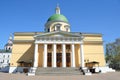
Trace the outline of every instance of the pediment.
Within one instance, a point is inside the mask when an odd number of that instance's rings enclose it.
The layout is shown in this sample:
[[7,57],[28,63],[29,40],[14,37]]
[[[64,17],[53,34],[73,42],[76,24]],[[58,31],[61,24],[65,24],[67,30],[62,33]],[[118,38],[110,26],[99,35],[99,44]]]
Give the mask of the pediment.
[[37,35],[33,36],[36,37],[81,37],[81,35],[76,35],[69,32],[57,31],[59,32],[50,32]]

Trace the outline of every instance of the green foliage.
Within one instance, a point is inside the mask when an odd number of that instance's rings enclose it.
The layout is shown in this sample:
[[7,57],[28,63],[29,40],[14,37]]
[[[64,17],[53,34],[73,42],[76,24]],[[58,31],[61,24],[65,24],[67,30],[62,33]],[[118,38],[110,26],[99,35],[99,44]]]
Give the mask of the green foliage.
[[106,44],[106,61],[109,65],[110,66],[113,68],[118,69],[120,69],[120,39],[116,39],[116,41],[115,42]]

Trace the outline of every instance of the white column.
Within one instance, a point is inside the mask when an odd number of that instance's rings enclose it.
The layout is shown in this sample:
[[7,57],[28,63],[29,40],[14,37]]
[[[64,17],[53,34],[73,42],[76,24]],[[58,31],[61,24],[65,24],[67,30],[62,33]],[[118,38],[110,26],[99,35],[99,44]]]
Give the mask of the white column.
[[62,44],[62,67],[66,67],[66,48],[65,44]]
[[83,69],[84,65],[84,53],[83,48],[83,44],[80,44],[80,54],[81,58],[80,56],[81,60],[81,66]]
[[35,43],[35,47],[34,54],[34,67],[38,67],[38,44]]
[[72,44],[71,47],[72,47],[71,60],[71,67],[75,67],[75,51],[74,44]]
[[47,44],[44,44],[44,53],[43,57],[44,57],[43,63],[43,67],[47,67]]
[[53,44],[53,48],[52,61],[52,67],[56,67],[56,44]]

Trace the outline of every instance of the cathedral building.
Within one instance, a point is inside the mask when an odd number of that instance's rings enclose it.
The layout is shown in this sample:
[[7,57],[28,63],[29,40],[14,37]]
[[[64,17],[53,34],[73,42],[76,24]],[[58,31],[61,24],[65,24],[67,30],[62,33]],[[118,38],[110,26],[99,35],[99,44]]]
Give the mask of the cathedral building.
[[30,69],[31,67],[36,68],[40,68],[38,67],[45,68],[52,67],[57,68],[57,67],[61,68],[74,67],[79,68],[79,67],[83,68],[86,67],[90,67],[94,65],[90,64],[86,64],[94,62],[99,63],[99,67],[105,67],[106,64],[105,61],[104,53],[103,44],[102,34],[94,33],[89,33],[83,32],[85,33],[77,32],[71,32],[70,25],[69,21],[68,20],[65,16],[60,13],[60,8],[58,5],[55,10],[55,14],[49,17],[45,25],[44,30],[46,31],[42,32],[15,32],[14,35],[13,46],[11,58],[10,62],[10,66],[9,73],[17,72],[18,71],[23,72],[26,68]]

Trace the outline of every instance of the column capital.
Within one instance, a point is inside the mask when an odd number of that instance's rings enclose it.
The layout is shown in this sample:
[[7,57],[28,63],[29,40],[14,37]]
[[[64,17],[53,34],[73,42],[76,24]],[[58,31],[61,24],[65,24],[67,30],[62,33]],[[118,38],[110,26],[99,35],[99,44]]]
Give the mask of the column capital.
[[35,42],[34,42],[34,44],[39,44]]
[[80,41],[80,45],[83,45],[85,43],[81,42]]
[[75,45],[75,43],[71,43],[71,45]]

